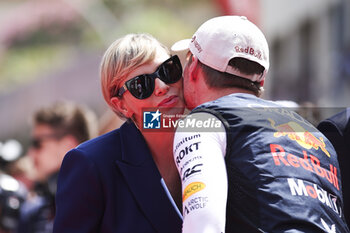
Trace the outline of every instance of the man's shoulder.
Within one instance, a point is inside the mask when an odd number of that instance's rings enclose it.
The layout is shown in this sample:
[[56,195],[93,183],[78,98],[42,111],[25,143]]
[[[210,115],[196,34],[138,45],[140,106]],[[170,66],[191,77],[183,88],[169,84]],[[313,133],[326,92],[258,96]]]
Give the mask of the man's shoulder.
[[251,94],[241,93],[234,93],[219,98],[215,100],[209,101],[198,106],[196,109],[203,108],[211,108],[217,106],[227,106],[231,108],[253,107],[257,108],[272,107],[279,107],[279,105],[278,105],[272,101],[267,100],[263,99]]
[[40,196],[35,196],[25,201],[21,208],[20,218],[18,225],[18,232],[27,232],[34,229],[41,230],[40,232],[52,232],[52,217],[53,203],[49,201],[46,197]]
[[350,131],[350,108],[348,108],[326,119],[321,121],[318,126],[319,129],[323,131],[332,132],[336,132],[342,135],[346,133],[348,131]]
[[25,201],[21,207],[21,215],[28,218],[35,215],[39,213],[42,209],[50,207],[50,203],[49,203],[48,199],[42,196],[34,196],[30,198],[29,198]]

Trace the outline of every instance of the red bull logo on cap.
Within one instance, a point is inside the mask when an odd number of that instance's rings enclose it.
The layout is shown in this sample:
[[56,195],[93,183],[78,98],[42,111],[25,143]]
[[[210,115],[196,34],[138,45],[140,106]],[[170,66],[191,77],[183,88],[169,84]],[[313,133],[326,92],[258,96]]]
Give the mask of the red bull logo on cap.
[[307,131],[299,124],[290,120],[288,123],[286,123],[278,125],[275,124],[275,121],[269,118],[268,120],[270,121],[272,127],[278,131],[274,133],[274,137],[279,138],[277,137],[288,136],[291,140],[295,141],[301,146],[306,149],[310,149],[312,148],[316,150],[320,149],[329,157],[331,156],[326,148],[326,145],[322,137],[317,138],[311,133]]

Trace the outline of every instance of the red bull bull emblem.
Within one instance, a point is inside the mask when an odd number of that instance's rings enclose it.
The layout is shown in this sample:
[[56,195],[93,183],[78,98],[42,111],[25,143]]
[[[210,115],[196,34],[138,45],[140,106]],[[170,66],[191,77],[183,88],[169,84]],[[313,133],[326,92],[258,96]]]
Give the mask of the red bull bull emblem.
[[275,121],[269,118],[268,120],[270,121],[272,127],[278,131],[274,133],[274,137],[288,136],[291,140],[295,141],[301,146],[306,149],[310,149],[312,148],[316,150],[320,149],[329,157],[331,156],[330,155],[326,148],[326,145],[322,137],[317,138],[311,133],[305,130],[302,126],[295,122],[291,121],[287,123],[282,124],[278,125],[275,124]]

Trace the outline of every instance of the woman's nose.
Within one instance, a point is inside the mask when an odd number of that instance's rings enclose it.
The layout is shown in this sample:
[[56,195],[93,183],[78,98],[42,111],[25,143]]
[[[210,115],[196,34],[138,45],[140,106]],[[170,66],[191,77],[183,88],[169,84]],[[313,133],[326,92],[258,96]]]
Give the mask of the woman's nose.
[[165,94],[169,91],[170,86],[168,85],[158,78],[156,78],[155,81],[155,89],[154,94],[157,96],[161,96]]

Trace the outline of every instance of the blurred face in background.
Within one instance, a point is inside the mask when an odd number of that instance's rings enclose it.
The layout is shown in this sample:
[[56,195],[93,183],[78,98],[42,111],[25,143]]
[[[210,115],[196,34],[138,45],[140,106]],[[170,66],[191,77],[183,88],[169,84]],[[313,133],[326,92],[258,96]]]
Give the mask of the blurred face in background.
[[33,162],[35,170],[34,177],[35,181],[46,181],[50,176],[58,171],[60,167],[64,156],[67,151],[71,149],[77,145],[77,143],[74,143],[73,137],[68,135],[59,135],[53,128],[48,125],[42,124],[38,124],[33,127],[32,134],[32,144],[28,153]]

